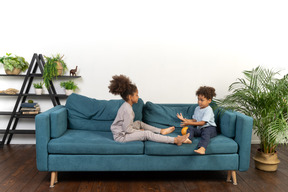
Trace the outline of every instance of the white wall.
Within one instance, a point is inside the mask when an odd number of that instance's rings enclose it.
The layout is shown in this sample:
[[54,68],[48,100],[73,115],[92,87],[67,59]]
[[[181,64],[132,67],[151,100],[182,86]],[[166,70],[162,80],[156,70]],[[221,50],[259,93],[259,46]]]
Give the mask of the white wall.
[[[58,53],[64,54],[69,70],[77,65],[82,78],[75,81],[80,87],[78,93],[99,99],[111,99],[120,98],[110,94],[107,87],[112,76],[116,74],[124,74],[130,77],[138,87],[141,98],[145,101],[150,101],[158,103],[196,103],[195,90],[202,85],[207,85],[215,87],[218,99],[228,94],[228,86],[238,78],[242,76],[242,71],[254,68],[259,65],[271,68],[284,69],[282,74],[287,73],[288,53],[287,3],[283,1],[193,1],[184,1],[150,0],[142,1],[130,0],[113,1],[87,0],[78,1],[58,0],[43,1],[35,0],[11,0],[1,2],[1,28],[0,57],[9,52],[25,57],[30,63],[33,53],[41,53],[48,56]],[[21,78],[0,77],[0,91],[12,87],[20,89],[21,85]],[[12,110],[16,99],[0,97],[0,110]],[[16,135],[11,143],[35,143],[34,135],[22,136]],[[34,98],[35,101],[41,103],[42,112],[52,106],[51,102]],[[27,120],[19,124],[18,129],[34,126],[32,121]],[[0,116],[0,128],[7,127],[7,117]],[[257,137],[253,136],[252,142],[258,142]],[[0,66],[0,73],[4,73],[3,66]],[[64,92],[57,84],[59,92]]]

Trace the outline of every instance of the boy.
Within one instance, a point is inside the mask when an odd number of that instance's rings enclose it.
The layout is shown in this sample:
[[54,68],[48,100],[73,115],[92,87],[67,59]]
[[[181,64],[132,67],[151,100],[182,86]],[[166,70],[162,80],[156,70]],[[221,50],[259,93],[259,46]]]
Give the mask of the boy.
[[197,150],[194,150],[196,153],[204,155],[208,144],[209,144],[210,140],[210,138],[214,137],[217,135],[216,124],[214,120],[214,114],[212,109],[209,105],[211,102],[213,97],[216,96],[215,89],[212,87],[202,86],[204,87],[200,87],[196,92],[197,97],[198,95],[198,105],[195,110],[192,119],[185,119],[182,115],[177,113],[177,117],[182,121],[180,126],[189,126],[188,131],[187,129],[187,134],[190,133],[190,135],[186,141],[183,143],[192,143],[192,140],[194,136],[198,137],[201,136],[200,142],[198,143]]

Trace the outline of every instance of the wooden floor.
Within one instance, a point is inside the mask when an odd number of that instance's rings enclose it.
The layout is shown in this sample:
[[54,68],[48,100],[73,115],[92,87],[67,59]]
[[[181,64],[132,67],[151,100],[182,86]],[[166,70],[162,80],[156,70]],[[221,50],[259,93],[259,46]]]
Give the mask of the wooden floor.
[[50,177],[50,173],[46,172],[39,172],[36,167],[36,162],[35,145],[7,145],[0,149],[0,192],[13,191],[13,192],[24,191],[31,192],[35,191],[84,192],[96,191],[103,192],[145,192],[152,191],[163,192],[214,191],[253,191],[257,192],[262,191],[274,192],[288,191],[288,146],[282,146],[278,147],[279,159],[282,161],[278,167],[278,171],[269,173],[258,170],[254,168],[254,164],[253,157],[258,145],[252,145],[250,169],[245,172],[237,172],[238,185],[236,186],[225,182],[227,175],[227,171],[216,171],[172,172],[69,172],[59,172],[59,183],[53,188],[49,188]]

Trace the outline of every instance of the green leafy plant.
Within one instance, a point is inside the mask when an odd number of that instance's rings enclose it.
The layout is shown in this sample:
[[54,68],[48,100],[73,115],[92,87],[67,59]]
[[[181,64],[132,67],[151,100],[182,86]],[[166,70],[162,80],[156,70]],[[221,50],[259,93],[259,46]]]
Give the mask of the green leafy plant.
[[39,83],[33,83],[34,88],[41,89],[43,88],[43,84],[45,83],[41,82]]
[[240,78],[235,82],[230,85],[229,89],[232,93],[221,100],[216,101],[218,105],[228,109],[235,110],[250,116],[254,119],[253,124],[253,128],[260,139],[261,142],[260,147],[262,152],[267,153],[273,153],[277,150],[275,148],[281,143],[287,144],[287,139],[284,138],[287,137],[288,125],[288,74],[281,78],[276,78],[280,71],[269,70],[259,66],[249,71],[243,71],[245,78]]
[[44,66],[43,76],[43,80],[45,85],[47,89],[50,87],[50,81],[52,81],[56,76],[56,79],[59,74],[58,75],[58,71],[57,66],[59,61],[62,65],[64,73],[67,69],[68,69],[66,64],[62,58],[64,57],[64,54],[61,58],[60,54],[55,55],[57,56],[47,57],[45,55],[46,62]]
[[60,84],[61,87],[66,89],[67,90],[73,90],[74,91],[79,88],[78,87],[71,79],[70,81],[62,82]]
[[4,65],[4,69],[7,70],[13,71],[14,68],[18,68],[21,69],[22,72],[25,72],[28,68],[29,64],[23,57],[17,56],[15,54],[15,57],[11,56],[13,54],[9,53],[6,53],[6,56],[4,56],[0,58],[0,62]]

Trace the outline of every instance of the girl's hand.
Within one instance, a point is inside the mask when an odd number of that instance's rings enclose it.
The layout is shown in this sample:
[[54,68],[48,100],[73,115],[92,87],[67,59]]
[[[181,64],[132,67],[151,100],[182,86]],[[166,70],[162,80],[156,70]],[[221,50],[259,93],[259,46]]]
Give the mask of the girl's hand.
[[140,129],[140,131],[144,131],[144,129]]
[[185,121],[184,117],[183,117],[182,113],[178,114],[177,112],[177,116],[181,121]]

